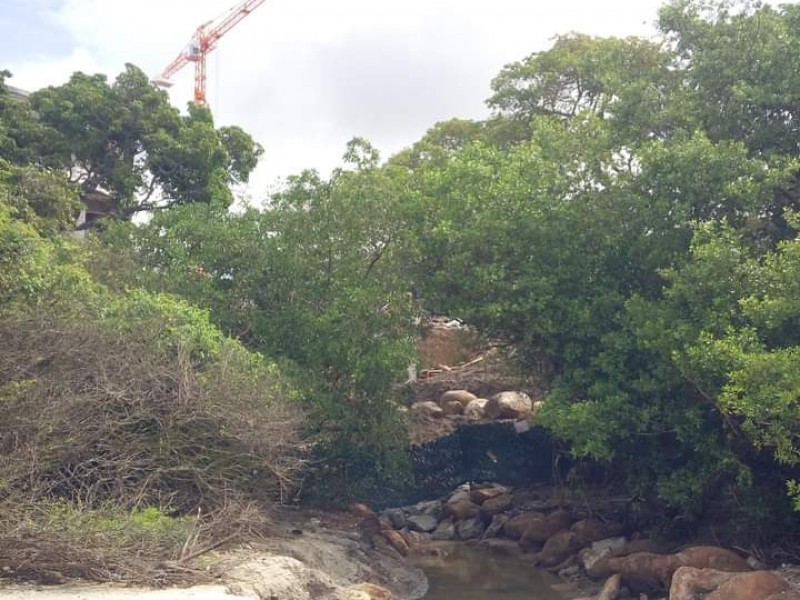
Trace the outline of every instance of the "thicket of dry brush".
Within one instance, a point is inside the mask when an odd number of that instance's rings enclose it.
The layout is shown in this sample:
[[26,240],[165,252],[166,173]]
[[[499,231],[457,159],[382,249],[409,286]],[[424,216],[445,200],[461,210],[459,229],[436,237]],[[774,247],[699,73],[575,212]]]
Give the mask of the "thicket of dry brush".
[[222,344],[213,355],[193,347],[189,341],[163,334],[166,323],[150,318],[122,332],[105,324],[30,317],[0,319],[0,502],[0,566],[27,578],[26,566],[101,579],[133,577],[163,580],[164,560],[179,562],[222,539],[264,528],[266,506],[290,494],[304,466],[305,450],[301,432],[302,414],[286,399],[289,392],[276,368],[234,344]]

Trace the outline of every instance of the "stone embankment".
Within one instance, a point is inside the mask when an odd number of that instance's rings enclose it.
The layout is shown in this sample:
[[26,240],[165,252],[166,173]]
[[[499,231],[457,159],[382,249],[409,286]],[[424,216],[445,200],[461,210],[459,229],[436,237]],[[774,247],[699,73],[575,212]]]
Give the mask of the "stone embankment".
[[565,582],[565,589],[584,594],[580,600],[615,600],[623,598],[667,598],[674,600],[800,600],[800,592],[781,574],[768,570],[756,560],[727,549],[714,546],[697,546],[678,549],[668,547],[629,530],[624,521],[625,499],[606,498],[593,501],[591,509],[585,502],[570,502],[551,487],[543,486],[513,489],[499,484],[468,485],[464,484],[444,498],[386,510],[379,514],[372,513],[366,506],[353,506],[362,517],[362,529],[374,545],[388,545],[401,554],[438,552],[436,541],[461,541],[520,562],[526,568],[542,567],[557,573]]

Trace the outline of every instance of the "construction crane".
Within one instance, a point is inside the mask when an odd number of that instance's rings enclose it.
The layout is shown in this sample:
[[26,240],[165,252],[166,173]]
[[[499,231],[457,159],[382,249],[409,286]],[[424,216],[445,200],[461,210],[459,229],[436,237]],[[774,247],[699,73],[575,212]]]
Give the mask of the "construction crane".
[[245,0],[229,10],[227,14],[215,25],[215,20],[208,21],[197,28],[187,47],[173,60],[153,82],[162,87],[171,87],[174,83],[170,80],[174,75],[190,62],[195,63],[194,102],[206,106],[206,62],[207,56],[216,46],[219,40],[229,31],[267,0]]

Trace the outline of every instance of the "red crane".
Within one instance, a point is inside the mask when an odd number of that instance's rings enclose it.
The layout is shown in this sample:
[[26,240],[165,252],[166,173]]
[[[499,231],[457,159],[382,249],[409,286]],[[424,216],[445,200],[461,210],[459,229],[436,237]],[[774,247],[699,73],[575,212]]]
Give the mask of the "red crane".
[[199,104],[206,105],[206,57],[216,46],[220,38],[267,0],[246,0],[233,7],[215,26],[213,20],[200,25],[195,32],[187,47],[168,65],[153,83],[163,87],[169,87],[173,85],[171,78],[181,69],[190,62],[195,62],[195,74],[194,101]]

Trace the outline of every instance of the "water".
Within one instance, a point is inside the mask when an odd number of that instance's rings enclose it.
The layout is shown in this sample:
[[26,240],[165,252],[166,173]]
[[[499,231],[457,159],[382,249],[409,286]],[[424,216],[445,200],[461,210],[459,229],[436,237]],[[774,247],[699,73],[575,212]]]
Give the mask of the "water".
[[424,570],[430,585],[429,591],[423,600],[563,600],[569,596],[552,589],[551,585],[562,583],[560,579],[546,572],[541,571],[511,557],[499,557],[485,551],[470,547],[462,543],[454,543],[443,546],[448,555],[443,557],[423,557],[415,560],[416,564]]

